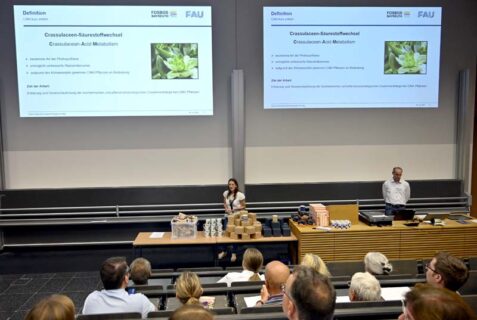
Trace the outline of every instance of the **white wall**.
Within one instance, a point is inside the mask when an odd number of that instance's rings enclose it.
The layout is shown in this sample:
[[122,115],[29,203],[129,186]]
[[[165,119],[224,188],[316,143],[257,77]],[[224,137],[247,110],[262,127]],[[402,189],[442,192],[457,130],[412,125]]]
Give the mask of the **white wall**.
[[[471,69],[470,100],[474,101],[477,31],[477,2],[472,0],[373,1],[369,0],[339,1],[266,0],[153,1],[149,0],[131,2],[135,4],[213,5],[214,91],[214,117],[173,117],[20,119],[18,115],[18,99],[16,95],[16,77],[11,6],[13,0],[7,0],[0,3],[0,96],[4,140],[7,188],[44,188],[122,186],[216,184],[224,183],[232,171],[230,145],[230,75],[233,69],[243,69],[245,78],[246,132],[245,183],[346,181],[366,181],[381,180],[388,177],[392,166],[403,165],[406,179],[440,179],[455,178],[455,144],[458,71],[467,67]],[[419,6],[443,6],[441,62],[440,107],[436,109],[418,110],[395,109],[391,110],[264,110],[262,100],[262,5],[302,5],[306,4],[318,5]],[[125,0],[118,1],[104,0],[102,4],[126,4]],[[84,0],[75,3],[93,4],[97,1]]]

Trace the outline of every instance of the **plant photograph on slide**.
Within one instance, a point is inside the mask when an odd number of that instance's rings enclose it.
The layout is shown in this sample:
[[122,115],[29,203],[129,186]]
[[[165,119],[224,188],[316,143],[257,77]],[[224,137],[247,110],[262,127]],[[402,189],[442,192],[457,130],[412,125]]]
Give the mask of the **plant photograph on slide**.
[[427,74],[427,41],[385,41],[384,74]]
[[198,79],[198,43],[151,43],[151,61],[152,79]]

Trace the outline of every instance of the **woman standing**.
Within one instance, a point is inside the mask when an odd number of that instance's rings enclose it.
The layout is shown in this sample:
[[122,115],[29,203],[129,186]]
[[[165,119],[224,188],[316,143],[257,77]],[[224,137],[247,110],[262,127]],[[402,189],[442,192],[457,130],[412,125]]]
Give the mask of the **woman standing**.
[[245,203],[245,195],[239,191],[237,179],[231,178],[228,182],[228,189],[223,193],[224,201],[224,207],[227,214],[231,214],[238,211],[245,209],[246,204]]
[[[228,181],[228,186],[227,190],[223,192],[224,203],[224,207],[226,214],[224,226],[225,230],[228,219],[227,216],[239,211],[244,210],[246,206],[244,193],[240,192],[238,187],[238,183],[236,179],[230,178]],[[233,243],[231,250],[231,262],[235,262],[237,259],[236,250],[237,252],[237,245]],[[224,248],[219,248],[220,251],[218,255],[218,259],[223,259],[227,254]]]

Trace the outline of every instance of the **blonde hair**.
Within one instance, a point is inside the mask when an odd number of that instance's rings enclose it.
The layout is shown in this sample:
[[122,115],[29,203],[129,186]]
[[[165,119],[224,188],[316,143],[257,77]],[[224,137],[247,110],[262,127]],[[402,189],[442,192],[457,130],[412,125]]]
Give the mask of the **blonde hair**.
[[202,295],[203,291],[199,278],[194,272],[183,272],[176,281],[176,296],[182,304],[200,304],[199,299]]
[[365,270],[366,271],[374,275],[384,275],[392,273],[393,268],[389,261],[385,255],[379,252],[368,252],[364,258]]
[[308,253],[303,257],[301,264],[301,265],[309,267],[313,269],[319,273],[325,276],[330,277],[331,275],[326,265],[322,259],[317,255],[316,255]]
[[55,294],[45,298],[38,302],[28,313],[25,318],[25,320],[48,320],[52,319],[59,320],[75,320],[75,308],[74,304],[70,298],[64,295],[59,295]]
[[242,265],[244,269],[254,272],[254,274],[247,280],[252,281],[259,281],[261,280],[260,276],[258,272],[263,266],[263,256],[260,251],[255,248],[247,248],[244,254]]

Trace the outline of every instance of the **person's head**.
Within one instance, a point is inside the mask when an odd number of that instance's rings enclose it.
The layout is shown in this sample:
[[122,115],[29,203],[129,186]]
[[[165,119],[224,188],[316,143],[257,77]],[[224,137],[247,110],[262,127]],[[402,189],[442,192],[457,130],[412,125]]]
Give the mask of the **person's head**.
[[265,272],[265,284],[269,293],[272,295],[282,294],[282,286],[287,280],[290,274],[290,270],[286,265],[279,261],[271,261],[266,265]]
[[335,306],[336,293],[332,284],[329,278],[319,273],[315,270],[309,267],[303,266],[297,266],[292,275],[290,275],[283,289],[284,291],[283,310],[288,319],[295,320],[329,320],[333,319]]
[[381,295],[381,289],[379,281],[374,276],[369,273],[365,272],[356,272],[352,277],[350,284],[349,293],[349,297],[351,301],[378,301],[382,300]]
[[458,294],[445,288],[440,288],[427,284],[418,284],[406,293],[403,303],[403,311],[398,320],[474,320],[477,318],[474,312]]
[[203,291],[199,278],[196,273],[192,272],[183,272],[176,281],[176,296],[179,301],[183,304],[200,304],[199,299],[202,295]]
[[328,277],[332,276],[331,275],[326,265],[322,259],[317,255],[316,255],[308,253],[303,257],[301,264],[302,265],[310,267],[314,269],[318,272]]
[[263,256],[261,252],[255,248],[247,248],[244,254],[242,265],[245,270],[248,270],[254,272],[254,275],[248,280],[253,281],[261,281],[260,277],[258,273],[261,268],[262,268],[263,264]]
[[184,305],[174,311],[168,320],[213,320],[213,314],[209,311],[203,307],[199,305]]
[[33,306],[28,313],[25,318],[25,320],[48,320],[52,319],[59,320],[75,320],[75,308],[74,304],[70,298],[64,295],[55,295],[57,294],[50,296],[43,299]]
[[230,178],[228,181],[228,189],[229,193],[231,193],[235,194],[239,191],[238,182],[235,178]]
[[104,261],[101,267],[100,274],[104,289],[109,290],[124,288],[126,288],[129,280],[129,268],[126,261],[125,257],[112,257]]
[[392,173],[393,179],[395,182],[399,182],[402,176],[403,169],[400,167],[394,167]]
[[148,282],[148,280],[152,273],[151,265],[149,261],[147,259],[141,258],[137,258],[131,263],[130,268],[130,279],[137,285],[146,285]]
[[379,252],[370,252],[365,255],[364,261],[365,267],[365,271],[370,273],[374,275],[384,275],[392,273],[393,268],[386,256]]
[[469,271],[463,261],[453,256],[446,252],[438,252],[426,266],[426,277],[427,283],[440,287],[444,287],[453,291],[457,291],[467,280],[469,276]]

